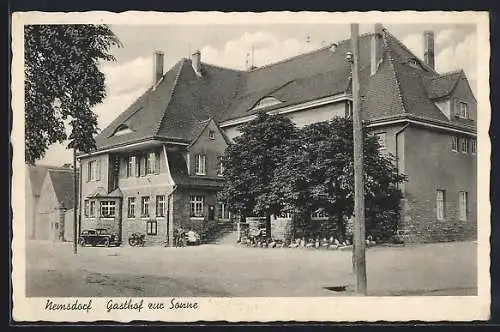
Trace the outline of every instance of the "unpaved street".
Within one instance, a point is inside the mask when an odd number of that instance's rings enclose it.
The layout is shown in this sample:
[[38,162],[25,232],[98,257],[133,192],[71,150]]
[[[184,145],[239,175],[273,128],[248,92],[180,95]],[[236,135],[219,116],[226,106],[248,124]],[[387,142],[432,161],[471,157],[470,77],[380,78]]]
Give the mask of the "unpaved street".
[[[77,256],[72,253],[72,243],[33,242],[27,242],[27,296],[73,296],[77,297],[96,296],[147,296],[151,297],[232,296],[344,296],[353,295],[352,290],[354,280],[351,270],[351,252],[308,249],[284,249],[242,248],[231,244],[178,248],[147,247],[143,248],[133,248],[126,246],[121,248],[79,247]],[[370,295],[476,295],[476,244],[472,242],[458,242],[394,247],[372,247],[367,252],[368,291]],[[326,288],[346,286],[346,291],[338,292]]]

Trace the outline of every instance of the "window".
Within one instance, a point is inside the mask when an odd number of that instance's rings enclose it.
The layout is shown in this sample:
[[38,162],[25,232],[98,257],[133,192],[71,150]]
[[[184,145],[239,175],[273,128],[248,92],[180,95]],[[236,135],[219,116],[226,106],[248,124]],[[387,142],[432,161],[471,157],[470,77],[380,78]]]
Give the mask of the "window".
[[328,217],[328,216],[327,212],[323,209],[318,209],[311,214],[311,218],[314,219],[327,219]]
[[477,152],[477,142],[475,138],[472,138],[471,141],[471,152],[472,154],[476,154]]
[[153,174],[155,173],[156,157],[155,153],[153,152],[152,152],[148,154],[146,161],[146,174]]
[[465,119],[469,119],[469,115],[468,104],[464,102],[459,102],[459,117]]
[[129,197],[128,200],[128,218],[134,218],[135,216],[135,197]]
[[459,146],[458,139],[459,141],[458,136],[452,136],[452,151],[453,151],[457,152],[458,150],[458,144]]
[[88,168],[87,181],[96,181],[100,180],[100,165],[99,161],[95,160],[93,160],[88,162]]
[[102,201],[100,207],[100,211],[101,217],[114,217],[115,215],[115,201]]
[[145,196],[141,198],[141,216],[144,217],[149,217],[149,208],[150,198],[149,196]]
[[157,235],[157,221],[155,220],[148,220],[147,223],[147,229],[146,231],[147,235]]
[[438,220],[444,220],[445,216],[445,191],[443,190],[437,190],[436,195],[436,215]]
[[165,215],[165,196],[163,195],[160,195],[156,196],[156,216],[159,217],[164,217]]
[[222,203],[219,203],[218,209],[218,213],[217,217],[220,219],[230,219],[229,211],[227,208],[226,204]]
[[193,217],[200,217],[204,216],[204,196],[191,196],[190,199],[190,215]]
[[214,140],[215,140],[215,131],[211,130],[210,129],[208,133],[209,139]]
[[137,176],[136,171],[136,157],[134,156],[130,156],[128,157],[127,170],[127,177],[130,177]]
[[253,110],[259,109],[275,105],[276,105],[282,102],[280,100],[276,98],[271,96],[268,96],[261,99],[256,103],[252,109]]
[[218,156],[218,160],[217,165],[218,166],[217,171],[217,175],[219,176],[223,176],[224,171],[224,167],[223,163],[222,156]]
[[92,200],[90,202],[89,212],[89,216],[91,217],[95,217],[96,213],[96,201]]
[[468,143],[469,143],[467,138],[466,137],[462,137],[461,140],[461,152],[464,153],[468,153],[469,148]]
[[460,191],[459,194],[459,217],[461,221],[465,221],[467,220],[468,208],[468,192],[462,191]]
[[195,156],[195,174],[198,175],[205,175],[206,171],[206,156],[202,154],[199,154]]
[[378,133],[374,135],[376,136],[376,137],[380,147],[380,149],[386,149],[386,133]]
[[87,217],[89,216],[89,200],[84,200],[84,216]]

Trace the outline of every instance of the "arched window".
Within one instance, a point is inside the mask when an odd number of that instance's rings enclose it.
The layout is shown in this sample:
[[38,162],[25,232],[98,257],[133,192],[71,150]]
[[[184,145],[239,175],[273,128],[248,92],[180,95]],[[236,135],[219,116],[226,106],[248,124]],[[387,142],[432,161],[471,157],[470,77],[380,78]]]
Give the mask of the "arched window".
[[126,124],[122,124],[118,126],[113,135],[113,136],[117,136],[130,133],[134,132],[126,125]]
[[264,97],[261,99],[253,106],[252,110],[259,109],[267,107],[281,103],[281,101],[280,100],[276,98],[271,96],[266,96],[268,97]]

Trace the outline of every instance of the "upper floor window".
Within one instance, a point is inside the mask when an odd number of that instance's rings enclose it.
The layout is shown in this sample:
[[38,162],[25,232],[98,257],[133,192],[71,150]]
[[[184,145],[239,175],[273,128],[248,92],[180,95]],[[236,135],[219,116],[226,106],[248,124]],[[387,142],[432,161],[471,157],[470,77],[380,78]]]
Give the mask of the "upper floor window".
[[209,139],[214,140],[215,138],[215,131],[211,130],[210,129],[208,133]]
[[469,142],[468,138],[464,137],[462,138],[461,139],[461,152],[464,153],[468,153],[469,151]]
[[165,195],[159,195],[157,196],[156,197],[156,216],[159,217],[164,217],[165,215]]
[[127,162],[127,177],[132,177],[137,175],[136,172],[136,162],[137,164],[136,157],[134,156],[129,156]]
[[199,154],[195,155],[195,174],[198,175],[205,175],[206,173],[206,156],[202,154]]
[[96,181],[100,180],[100,161],[98,160],[92,160],[88,162],[88,166],[87,181]]
[[471,141],[471,152],[472,154],[476,154],[477,152],[477,142],[475,138],[472,138]]
[[148,153],[146,161],[146,174],[154,174],[159,172],[159,153],[151,152],[149,153]]
[[458,136],[452,136],[452,151],[453,151],[457,152],[458,150],[458,144],[459,146],[458,141]]
[[459,102],[459,117],[465,119],[469,119],[469,113],[468,104],[464,102]]
[[219,176],[223,176],[224,172],[224,167],[223,163],[222,156],[218,156],[217,165],[217,175]]
[[101,212],[100,210],[101,217],[115,217],[115,201],[102,201],[100,207]]
[[376,133],[375,135],[379,144],[380,149],[386,149],[386,134],[385,132],[383,133]]

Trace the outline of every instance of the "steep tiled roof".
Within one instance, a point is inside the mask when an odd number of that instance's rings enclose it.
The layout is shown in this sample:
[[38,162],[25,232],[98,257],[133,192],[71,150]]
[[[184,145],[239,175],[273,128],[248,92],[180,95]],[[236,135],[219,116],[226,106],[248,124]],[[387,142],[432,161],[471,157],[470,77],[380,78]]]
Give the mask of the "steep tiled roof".
[[[217,122],[238,118],[260,111],[301,103],[347,92],[350,85],[350,67],[345,58],[346,52],[351,50],[350,39],[320,49],[249,71],[232,70],[202,63],[202,78],[196,75],[189,60],[182,59],[166,73],[155,89],[151,88],[106,128],[101,133],[96,140],[99,149],[151,138],[168,139],[188,143],[196,137],[207,119],[212,118]],[[410,114],[430,119],[443,120],[443,115],[430,100],[450,95],[463,72],[440,75],[416,56],[394,36],[384,29],[383,34],[384,58],[375,75],[370,75],[371,41],[373,34],[366,34],[359,37],[360,92],[363,100],[363,115],[366,121],[396,115]],[[282,103],[257,110],[252,108],[264,97],[274,97]],[[116,136],[112,135],[122,124],[133,132]]]
[[[73,170],[61,170],[52,169],[48,171],[58,202],[65,208],[68,209],[73,209],[73,197],[74,193],[73,178]],[[77,184],[77,191],[78,189],[78,182]],[[78,178],[78,172],[77,174],[77,180]]]

